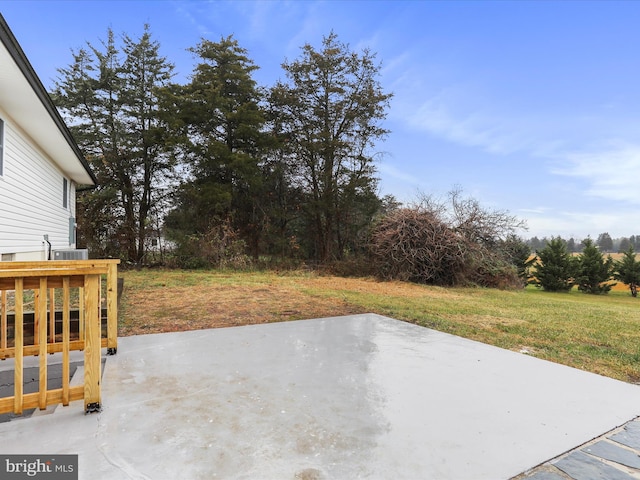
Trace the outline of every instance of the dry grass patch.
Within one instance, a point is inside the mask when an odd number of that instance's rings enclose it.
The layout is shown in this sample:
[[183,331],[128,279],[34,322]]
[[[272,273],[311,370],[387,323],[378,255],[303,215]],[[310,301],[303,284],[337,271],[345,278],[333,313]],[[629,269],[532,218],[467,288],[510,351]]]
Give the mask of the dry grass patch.
[[451,300],[460,299],[464,296],[454,289],[445,289],[447,288],[420,285],[407,282],[393,281],[380,281],[368,278],[345,278],[330,276],[317,276],[304,279],[299,284],[311,288],[329,291],[340,291],[357,292],[365,294],[395,296],[400,296],[404,298],[419,299],[447,299]]
[[145,333],[159,333],[256,324],[310,318],[309,315],[324,317],[363,313],[363,308],[335,299],[310,296],[294,289],[279,285],[234,285],[206,284],[187,287],[171,286],[128,290],[123,318],[118,333],[123,336]]

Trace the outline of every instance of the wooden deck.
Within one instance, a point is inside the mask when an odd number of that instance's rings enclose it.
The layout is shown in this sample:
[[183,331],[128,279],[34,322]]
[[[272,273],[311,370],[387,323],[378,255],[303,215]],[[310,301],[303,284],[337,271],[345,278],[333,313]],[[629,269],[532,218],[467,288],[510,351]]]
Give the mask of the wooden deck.
[[[101,364],[100,355],[102,347],[106,347],[109,353],[117,353],[117,266],[120,260],[85,260],[81,261],[23,262],[0,262],[0,359],[14,358],[14,395],[0,399],[0,413],[12,412],[20,415],[24,409],[36,407],[44,410],[49,405],[60,403],[67,406],[70,401],[84,399],[86,411],[99,410],[101,399],[100,384]],[[24,356],[39,356],[39,388],[37,393],[23,394],[23,376]],[[49,389],[47,383],[47,354],[62,352],[63,362],[63,386],[58,389]],[[69,351],[83,350],[85,367],[84,386],[69,387]],[[106,321],[103,329],[102,320],[103,312]],[[75,318],[72,323],[72,312],[76,312]],[[77,304],[72,306],[72,296]]]

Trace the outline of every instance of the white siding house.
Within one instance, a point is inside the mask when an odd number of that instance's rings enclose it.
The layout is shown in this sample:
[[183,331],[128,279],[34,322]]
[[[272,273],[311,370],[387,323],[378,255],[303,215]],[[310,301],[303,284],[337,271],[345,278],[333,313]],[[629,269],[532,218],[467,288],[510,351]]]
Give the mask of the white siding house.
[[72,249],[76,247],[75,230],[75,197],[77,187],[95,185],[96,179],[43,86],[1,14],[0,16],[0,261],[39,260],[51,259],[50,251]]

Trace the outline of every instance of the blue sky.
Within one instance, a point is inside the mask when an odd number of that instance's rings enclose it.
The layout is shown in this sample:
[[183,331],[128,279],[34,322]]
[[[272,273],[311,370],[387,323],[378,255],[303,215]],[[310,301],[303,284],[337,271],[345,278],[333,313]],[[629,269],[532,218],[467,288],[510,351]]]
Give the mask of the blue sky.
[[317,46],[331,30],[354,50],[370,47],[382,64],[381,84],[394,95],[385,125],[392,133],[378,145],[380,194],[392,194],[405,203],[415,200],[419,193],[443,196],[457,185],[487,208],[505,210],[527,221],[530,230],[520,232],[523,237],[559,235],[579,239],[607,232],[613,237],[640,235],[640,2],[590,1],[316,1],[60,1],[0,0],[0,9],[46,87],[51,87],[60,67],[67,67],[72,59],[70,51],[105,38],[107,28],[137,38],[146,22],[161,45],[161,53],[176,65],[177,81],[186,81],[195,62],[187,50],[204,38],[216,41],[232,33],[260,69],[254,78],[266,87],[285,77],[280,63],[297,58],[305,42]]

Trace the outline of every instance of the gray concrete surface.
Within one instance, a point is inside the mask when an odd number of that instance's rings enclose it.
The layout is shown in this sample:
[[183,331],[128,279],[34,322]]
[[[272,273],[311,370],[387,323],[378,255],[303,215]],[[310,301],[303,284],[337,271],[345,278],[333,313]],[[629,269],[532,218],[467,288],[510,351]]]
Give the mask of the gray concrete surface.
[[81,402],[56,409],[55,414],[1,424],[2,453],[78,453],[81,479],[420,479],[457,480],[508,479],[560,455],[640,416],[640,387],[368,313],[353,316],[253,326],[120,338],[117,356],[108,357],[103,375],[103,412],[84,416]]

